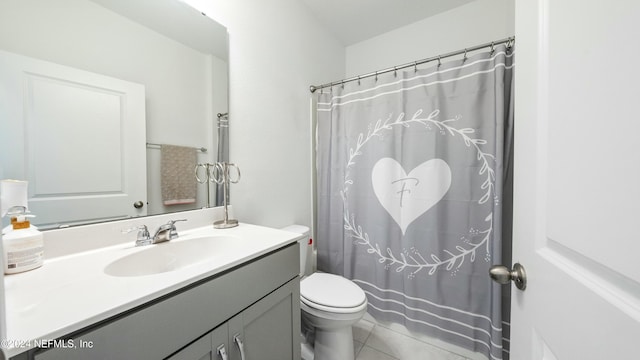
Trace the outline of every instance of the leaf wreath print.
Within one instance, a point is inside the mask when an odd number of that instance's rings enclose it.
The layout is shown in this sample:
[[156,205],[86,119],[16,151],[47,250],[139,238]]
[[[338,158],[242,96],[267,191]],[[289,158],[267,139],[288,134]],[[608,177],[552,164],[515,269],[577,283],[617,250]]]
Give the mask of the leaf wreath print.
[[[395,268],[396,272],[409,271],[408,278],[413,278],[421,271],[425,270],[429,275],[433,275],[440,269],[445,269],[454,275],[467,260],[474,262],[477,256],[478,250],[485,246],[485,261],[490,261],[490,240],[493,233],[493,209],[488,213],[484,220],[487,225],[484,229],[470,228],[467,236],[461,237],[462,244],[450,249],[442,250],[444,254],[423,256],[415,247],[404,249],[398,254],[394,253],[389,247],[381,248],[379,244],[372,242],[368,233],[356,221],[356,215],[349,210],[347,199],[350,187],[355,183],[350,177],[350,170],[354,167],[366,144],[373,138],[382,137],[384,132],[399,126],[408,127],[415,125],[425,126],[429,130],[437,130],[441,135],[461,138],[465,146],[476,153],[476,158],[481,164],[477,174],[485,179],[479,187],[483,192],[482,197],[478,200],[478,204],[484,204],[491,199],[497,206],[500,200],[495,193],[495,185],[496,175],[492,165],[495,161],[495,156],[483,151],[481,146],[487,144],[486,140],[472,137],[475,132],[473,128],[457,128],[452,126],[460,117],[443,120],[436,120],[440,112],[437,108],[426,117],[421,117],[423,110],[419,109],[410,119],[405,119],[405,113],[401,113],[393,120],[391,114],[384,122],[380,119],[374,124],[369,125],[367,133],[359,133],[355,146],[349,149],[349,155],[346,166],[343,188],[340,192],[344,207],[344,228],[357,245],[365,246],[367,253],[377,256],[377,262],[384,265],[385,269]],[[479,237],[479,241],[471,241]]]

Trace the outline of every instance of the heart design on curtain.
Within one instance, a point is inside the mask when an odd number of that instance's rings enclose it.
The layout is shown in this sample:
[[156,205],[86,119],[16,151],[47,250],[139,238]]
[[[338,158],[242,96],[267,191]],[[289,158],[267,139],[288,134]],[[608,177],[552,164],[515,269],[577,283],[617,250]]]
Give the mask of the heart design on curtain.
[[407,174],[401,164],[391,158],[382,158],[374,166],[372,170],[372,183],[375,195],[383,207],[400,227],[404,236],[408,227],[414,220],[434,206],[442,199],[449,189],[451,184],[451,171],[449,165],[443,159],[431,159],[417,166]]

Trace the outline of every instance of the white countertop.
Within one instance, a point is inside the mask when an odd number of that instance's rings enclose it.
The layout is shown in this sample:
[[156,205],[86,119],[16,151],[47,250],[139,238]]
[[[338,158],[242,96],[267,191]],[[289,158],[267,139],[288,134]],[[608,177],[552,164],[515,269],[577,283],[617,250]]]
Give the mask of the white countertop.
[[[119,277],[106,274],[104,270],[107,265],[124,256],[163,244],[134,247],[134,241],[46,260],[41,268],[19,274],[5,276],[7,339],[15,345],[3,348],[9,357],[19,354],[34,346],[31,339],[52,340],[118,314],[190,284],[241,264],[296,241],[301,235],[285,231],[241,223],[238,227],[220,230],[207,226],[181,232],[179,238],[170,242],[179,242],[204,236],[230,236],[238,238],[242,245],[222,250],[207,260],[172,271],[142,276]],[[140,267],[146,266],[141,262]]]

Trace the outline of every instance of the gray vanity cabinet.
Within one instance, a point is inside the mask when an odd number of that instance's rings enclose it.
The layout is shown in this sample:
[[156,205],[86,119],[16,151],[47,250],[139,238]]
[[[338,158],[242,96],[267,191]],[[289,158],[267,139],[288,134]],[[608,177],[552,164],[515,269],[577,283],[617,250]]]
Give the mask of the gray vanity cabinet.
[[[247,309],[229,321],[230,351],[232,360],[256,360],[260,359],[287,360],[297,360],[301,358],[299,341],[300,337],[299,280],[295,279]],[[236,335],[243,345],[245,358],[242,358],[236,340]]]
[[[299,296],[299,252],[297,242],[209,278],[107,320],[71,334],[62,339],[73,339],[75,343],[91,343],[93,348],[73,348],[36,349],[12,358],[12,360],[33,359],[37,360],[110,359],[157,359],[183,360],[206,359],[223,360],[216,351],[219,346],[224,345],[229,360],[300,360],[300,319]],[[238,341],[244,345],[244,359],[238,348]]]
[[170,357],[166,360],[251,360],[258,359],[289,360],[300,359],[298,338],[300,318],[298,305],[299,297],[299,287],[295,279],[276,290],[217,328]]
[[224,324],[194,342],[167,359],[168,360],[217,360],[219,359],[224,360],[223,355],[228,357],[228,346],[227,342],[228,336],[228,326]]

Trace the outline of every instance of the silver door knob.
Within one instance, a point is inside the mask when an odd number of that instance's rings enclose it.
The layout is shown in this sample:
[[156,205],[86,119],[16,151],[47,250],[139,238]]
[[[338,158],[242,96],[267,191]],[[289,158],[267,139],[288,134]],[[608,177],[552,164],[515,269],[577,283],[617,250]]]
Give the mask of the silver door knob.
[[524,268],[520,263],[515,263],[512,270],[510,270],[505,266],[500,265],[492,266],[489,271],[491,278],[498,283],[503,284],[507,284],[511,281],[514,281],[516,287],[521,290],[525,290],[527,281],[526,277],[526,273]]
[[145,204],[141,201],[137,201],[135,202],[134,202],[133,206],[135,207],[133,208],[139,209],[143,207],[144,205]]

